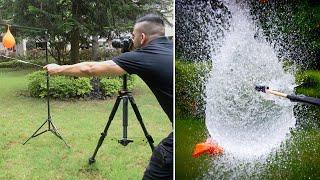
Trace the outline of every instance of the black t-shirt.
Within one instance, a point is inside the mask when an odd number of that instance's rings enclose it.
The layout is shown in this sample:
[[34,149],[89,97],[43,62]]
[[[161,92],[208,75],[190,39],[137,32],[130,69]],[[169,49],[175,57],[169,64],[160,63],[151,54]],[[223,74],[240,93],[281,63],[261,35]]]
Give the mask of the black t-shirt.
[[113,61],[122,68],[129,74],[137,74],[149,87],[156,97],[159,103],[169,118],[172,123],[173,119],[173,46],[172,41],[165,37],[160,37],[153,40],[146,46],[137,50],[125,53],[113,58]]

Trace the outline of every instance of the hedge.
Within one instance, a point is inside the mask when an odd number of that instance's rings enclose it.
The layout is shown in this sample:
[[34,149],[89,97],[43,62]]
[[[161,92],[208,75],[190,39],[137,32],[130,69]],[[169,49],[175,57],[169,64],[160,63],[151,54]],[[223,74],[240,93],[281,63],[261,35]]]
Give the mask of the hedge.
[[198,62],[200,63],[184,61],[176,59],[175,64],[175,83],[176,111],[176,115],[181,116],[186,116],[184,115],[200,118],[204,117],[205,103],[204,97],[205,97],[204,91],[205,87],[206,80],[208,73],[211,68],[211,64],[206,62]]
[[[91,78],[84,77],[78,78],[70,76],[50,76],[50,96],[54,98],[60,99],[77,98],[83,98],[92,96],[92,91],[94,91],[93,87],[91,83]],[[29,92],[32,97],[38,97],[42,98],[46,97],[47,93],[46,76],[46,71],[37,71],[28,75],[28,88]],[[122,79],[119,77],[102,77],[99,84],[98,88],[102,91],[104,97],[108,97],[116,95],[118,91],[122,86]],[[128,81],[128,89],[132,89],[134,86],[135,76],[129,76]],[[100,96],[96,98],[101,98]],[[94,96],[90,98],[95,98]]]
[[301,85],[297,86],[299,87],[296,87],[296,93],[299,94],[303,94],[307,96],[317,97],[320,98],[320,71],[312,70],[308,70],[306,71],[300,72],[296,74],[296,82]]

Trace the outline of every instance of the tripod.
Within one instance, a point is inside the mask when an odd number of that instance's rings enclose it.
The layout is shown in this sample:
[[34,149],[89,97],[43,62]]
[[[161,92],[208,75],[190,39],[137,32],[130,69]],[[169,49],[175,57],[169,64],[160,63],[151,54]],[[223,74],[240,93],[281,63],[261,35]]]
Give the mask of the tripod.
[[[54,134],[57,137],[63,141],[66,146],[70,148],[70,147],[66,142],[58,131],[55,125],[53,124],[50,111],[50,90],[49,77],[50,77],[48,72],[47,71],[46,77],[47,95],[47,108],[48,116],[47,118],[41,126],[22,144],[24,145],[31,139],[40,135],[46,132],[50,132]],[[48,65],[48,40],[46,40],[46,49],[45,47],[46,53],[46,62]],[[45,124],[48,124],[48,129],[45,130],[41,132],[39,132],[40,130]],[[46,32],[46,38],[47,36],[47,30]]]
[[116,101],[110,114],[109,119],[99,139],[93,155],[89,159],[89,164],[93,164],[95,161],[95,157],[104,140],[107,135],[107,132],[110,126],[116,112],[119,106],[121,100],[123,100],[123,138],[117,141],[122,145],[125,146],[134,141],[127,138],[128,117],[128,101],[130,102],[138,121],[139,121],[140,125],[149,144],[152,151],[154,150],[154,141],[152,137],[148,133],[146,128],[144,124],[140,113],[133,97],[130,91],[128,91],[127,86],[127,75],[123,75],[123,89],[118,92],[119,94],[117,97]]

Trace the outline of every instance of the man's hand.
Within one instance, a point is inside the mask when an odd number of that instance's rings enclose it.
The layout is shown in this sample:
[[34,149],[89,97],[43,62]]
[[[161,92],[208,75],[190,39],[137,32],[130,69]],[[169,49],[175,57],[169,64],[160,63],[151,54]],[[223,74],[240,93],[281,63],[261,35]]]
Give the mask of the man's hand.
[[48,73],[52,75],[59,74],[60,71],[61,73],[61,66],[56,64],[49,64],[43,67],[43,69],[45,69]]

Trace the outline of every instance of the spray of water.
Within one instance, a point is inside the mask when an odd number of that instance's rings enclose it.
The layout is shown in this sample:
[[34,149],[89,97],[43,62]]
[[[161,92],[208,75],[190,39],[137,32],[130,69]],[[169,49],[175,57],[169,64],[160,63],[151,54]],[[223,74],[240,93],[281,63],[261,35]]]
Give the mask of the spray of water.
[[287,137],[291,127],[294,127],[296,121],[293,112],[293,104],[287,100],[256,92],[253,87],[257,84],[263,84],[288,93],[292,93],[294,85],[294,78],[291,74],[284,71],[281,63],[277,57],[276,51],[265,41],[263,37],[257,37],[257,28],[249,19],[246,10],[235,3],[225,3],[232,14],[230,30],[224,32],[225,36],[218,51],[211,54],[213,61],[213,68],[210,74],[206,87],[206,124],[211,137],[215,139],[226,151],[226,156],[244,160],[263,159],[274,150],[280,147],[280,145]]

